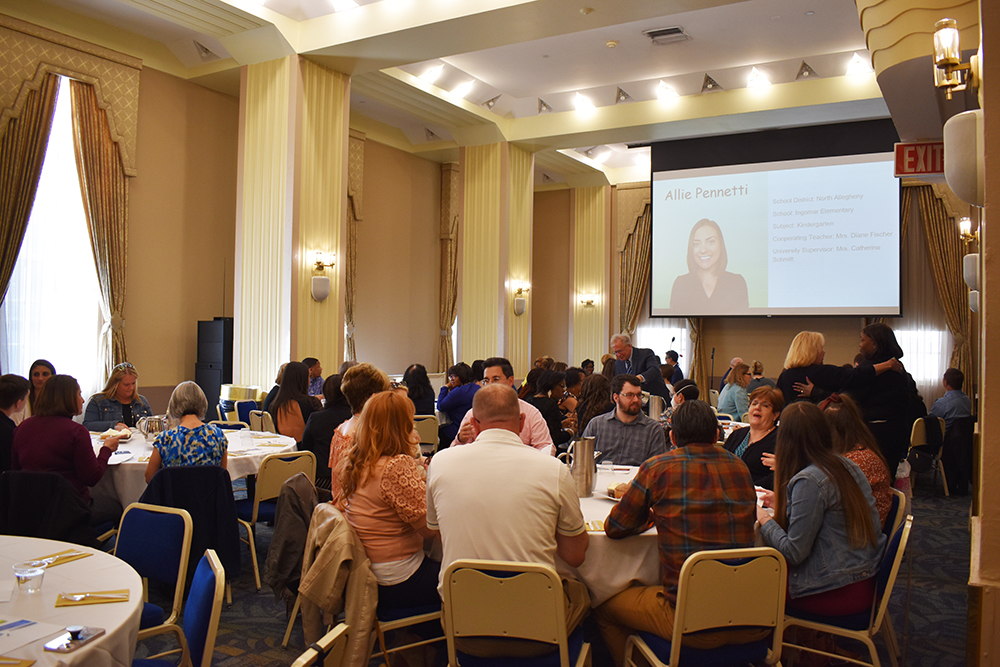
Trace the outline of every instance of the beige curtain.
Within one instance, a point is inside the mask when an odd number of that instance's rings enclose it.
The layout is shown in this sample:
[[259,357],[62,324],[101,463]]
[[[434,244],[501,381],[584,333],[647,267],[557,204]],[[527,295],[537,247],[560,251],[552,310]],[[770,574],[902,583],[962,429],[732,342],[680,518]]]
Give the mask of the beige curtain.
[[690,336],[692,343],[690,371],[690,377],[700,389],[702,399],[708,401],[708,392],[711,387],[709,383],[709,379],[706,373],[703,355],[702,335],[704,318],[688,318]]
[[42,168],[57,97],[58,77],[48,73],[43,79],[40,89],[29,92],[20,116],[10,120],[7,129],[0,141],[0,303],[5,295],[26,230]]
[[345,360],[356,361],[356,344],[354,320],[354,314],[356,299],[357,243],[358,218],[356,214],[354,197],[349,195],[348,213],[347,246],[345,304],[345,321],[346,339]]
[[972,345],[970,337],[970,318],[967,291],[962,274],[963,251],[962,244],[953,219],[948,216],[944,205],[935,195],[930,185],[907,187],[904,192],[915,192],[926,238],[928,255],[940,303],[944,311],[949,329],[954,339],[954,345],[949,366],[962,370],[969,377],[973,376],[974,365]]
[[438,372],[445,372],[454,362],[454,354],[452,336],[452,329],[457,313],[457,249],[457,236],[459,216],[455,215],[451,219],[443,220],[440,232],[441,252],[440,290],[439,295],[440,306],[439,317],[440,336]]
[[618,330],[634,336],[637,323],[643,303],[645,291],[650,279],[651,262],[651,206],[647,203],[642,214],[638,217],[634,231],[630,234],[620,255],[621,271],[620,300],[620,326]]
[[71,80],[71,92],[74,146],[85,212],[93,250],[102,297],[102,309],[105,322],[101,337],[100,359],[107,373],[117,364],[127,360],[123,312],[127,276],[128,184],[118,147],[111,137],[106,112],[100,108],[92,85]]

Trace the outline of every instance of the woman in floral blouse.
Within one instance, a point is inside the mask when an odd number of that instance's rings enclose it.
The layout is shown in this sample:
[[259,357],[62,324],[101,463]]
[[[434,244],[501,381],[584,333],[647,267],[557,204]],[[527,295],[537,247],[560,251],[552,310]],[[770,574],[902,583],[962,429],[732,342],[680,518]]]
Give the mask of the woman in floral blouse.
[[223,432],[217,426],[203,423],[202,419],[207,411],[207,400],[201,388],[193,382],[187,381],[178,385],[172,393],[167,410],[168,420],[174,427],[158,435],[153,444],[153,449],[145,474],[147,484],[161,467],[189,465],[217,465],[227,468],[227,441]]

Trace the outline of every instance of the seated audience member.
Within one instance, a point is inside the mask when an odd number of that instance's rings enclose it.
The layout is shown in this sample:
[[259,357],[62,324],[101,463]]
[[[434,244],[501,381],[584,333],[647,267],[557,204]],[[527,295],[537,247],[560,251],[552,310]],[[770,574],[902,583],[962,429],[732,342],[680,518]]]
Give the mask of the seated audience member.
[[121,505],[114,499],[108,496],[91,497],[88,487],[96,485],[104,474],[111,454],[117,450],[120,438],[116,436],[104,439],[99,454],[95,455],[90,434],[85,426],[75,422],[72,418],[82,412],[84,402],[77,380],[69,375],[53,375],[47,380],[36,398],[32,416],[21,423],[15,431],[13,443],[11,466],[13,470],[52,472],[59,473],[71,483],[78,494],[91,508],[91,526],[99,526],[108,522],[117,523],[122,513]]
[[834,394],[820,405],[830,427],[834,452],[852,460],[860,469],[868,481],[879,514],[880,526],[884,527],[886,519],[891,508],[893,494],[891,490],[892,480],[886,463],[880,452],[877,442],[865,423],[860,409],[854,401],[847,395]]
[[518,392],[518,397],[522,400],[526,400],[537,393],[537,385],[538,381],[547,369],[540,367],[535,367],[528,372]]
[[539,368],[543,370],[551,370],[555,363],[554,359],[551,357],[546,355],[536,358],[534,364],[534,368]]
[[772,387],[776,387],[775,381],[764,376],[764,368],[762,362],[755,360],[750,364],[751,379],[746,388],[748,395],[758,388],[763,386]]
[[[421,364],[413,364],[406,369],[403,376],[403,381],[407,387],[407,395],[413,404],[416,415],[435,415],[435,401],[434,392],[425,367]],[[482,374],[482,368],[479,369],[480,379]]]
[[[673,411],[686,401],[698,400],[700,396],[700,390],[692,379],[683,379],[674,388],[674,393],[671,399],[671,403],[665,410],[662,419],[666,424],[668,434],[671,424]],[[669,436],[666,441],[669,442]]]
[[279,391],[283,375],[284,370],[287,364],[282,364],[279,368],[275,381],[275,385],[268,393],[262,403],[261,409],[264,411],[269,411],[270,406]]
[[[645,461],[619,503],[613,507],[605,523],[605,533],[614,540],[643,533],[652,522],[656,529],[659,548],[661,585],[631,587],[609,599],[595,610],[598,626],[616,664],[622,665],[627,637],[637,631],[647,631],[669,640],[672,635],[679,573],[685,559],[696,551],[753,546],[756,497],[746,466],[732,454],[715,445],[718,426],[715,414],[706,402],[688,399],[674,410],[671,439],[676,448]],[[738,631],[730,630],[696,634],[685,638],[685,645],[702,649],[757,640],[769,633],[765,630],[753,629]]]
[[616,407],[611,398],[611,382],[603,373],[589,375],[584,381],[577,407],[577,424],[578,432],[582,432],[594,417],[604,414]]
[[566,387],[563,395],[559,401],[559,408],[564,414],[575,413],[579,400],[585,375],[582,369],[574,367],[569,367],[565,372],[565,381]]
[[959,369],[949,368],[944,374],[942,383],[946,391],[945,395],[935,401],[928,415],[945,419],[946,429],[950,428],[955,419],[972,416],[972,406],[970,398],[962,390],[964,382],[964,374]]
[[347,370],[354,366],[359,365],[359,362],[355,360],[345,360],[338,369],[338,374],[343,378],[345,375]]
[[[537,408],[526,401],[519,399],[518,404],[521,414],[525,417],[519,434],[522,442],[527,445],[548,454],[554,454],[554,449],[551,437],[545,420]],[[485,360],[484,365],[484,382],[486,386],[494,384],[509,386],[513,389],[514,383],[513,370],[509,361],[501,357],[492,357]],[[462,421],[458,434],[451,446],[472,442],[476,436],[472,423],[472,411],[470,410]]]
[[615,369],[615,365],[617,361],[614,355],[606,354],[602,356],[601,364],[602,362],[602,370],[601,372],[610,382],[616,374]]
[[641,381],[634,375],[622,374],[616,376],[612,382],[611,389],[615,409],[593,418],[586,427],[583,437],[596,437],[596,448],[602,452],[600,459],[622,465],[638,465],[650,458],[666,451],[664,427],[641,412]]
[[559,408],[559,400],[562,396],[565,389],[565,374],[551,369],[543,372],[537,383],[535,394],[527,399],[529,403],[538,409],[546,423],[552,442],[558,449],[572,438],[575,433],[575,414],[570,418],[565,417]]
[[208,408],[208,402],[201,388],[195,382],[187,381],[177,385],[171,395],[167,409],[167,418],[172,427],[166,431],[158,434],[153,443],[153,448],[145,473],[147,484],[161,467],[200,465],[216,465],[227,468],[227,440],[223,431],[216,425],[206,424],[202,421]]
[[480,385],[473,381],[471,368],[463,361],[450,368],[447,372],[448,382],[442,386],[438,396],[437,406],[440,411],[446,413],[450,419],[450,423],[442,425],[439,430],[441,448],[446,448],[455,437],[459,430],[458,426],[471,408],[474,394],[480,389]]
[[[589,542],[575,485],[567,467],[552,457],[542,456],[524,446],[518,435],[524,420],[517,397],[510,385],[498,381],[481,389],[475,396],[471,420],[476,440],[470,444],[438,452],[431,460],[427,474],[427,526],[440,532],[443,550],[441,573],[455,560],[469,558],[546,564],[555,567],[556,555],[573,568],[583,564]],[[459,650],[477,656],[512,655],[530,656],[550,652],[553,645],[512,640],[460,639]],[[582,619],[589,607],[589,595],[585,586],[576,580],[564,579],[567,632],[571,632]],[[517,480],[517,493],[511,493],[511,480]],[[491,368],[489,359],[486,363],[488,381]]]
[[778,427],[776,422],[784,406],[782,393],[774,388],[763,386],[751,393],[748,414],[749,426],[735,430],[726,440],[724,445],[725,449],[744,461],[748,468],[755,485],[773,491],[774,473],[762,460],[763,454],[774,454]]
[[313,412],[306,423],[299,449],[313,452],[316,456],[317,465],[316,476],[316,485],[322,488],[330,488],[331,471],[328,464],[330,457],[330,445],[336,428],[352,416],[351,408],[341,390],[341,376],[334,374],[326,378],[323,387],[323,393],[325,401],[323,409]]
[[0,473],[11,469],[11,455],[16,425],[10,415],[22,412],[25,407],[31,386],[28,380],[18,375],[8,374],[0,376]]
[[670,367],[670,374],[669,378],[664,374],[664,378],[667,384],[674,385],[684,379],[684,375],[682,370],[679,365],[679,354],[674,350],[668,350],[665,355],[664,364]]
[[751,378],[749,367],[745,364],[740,363],[732,369],[728,376],[727,382],[719,397],[719,402],[717,409],[719,414],[729,414],[734,420],[739,421],[742,415],[747,412],[749,405],[749,399],[746,387]]
[[557,361],[553,365],[551,370],[558,372],[565,373],[569,365],[565,362]]
[[322,375],[322,366],[317,358],[307,357],[302,362],[307,368],[309,372],[308,379],[309,377],[308,396],[318,396],[322,395],[323,380]]
[[140,418],[152,415],[152,411],[145,397],[139,394],[137,385],[138,373],[132,363],[124,362],[115,366],[102,392],[91,397],[86,409],[83,425],[89,430],[100,432],[110,429],[121,430],[125,428],[133,429]]
[[669,397],[669,392],[664,382],[660,367],[660,361],[651,349],[633,347],[630,336],[624,333],[619,333],[611,336],[610,343],[616,359],[614,370],[615,374],[631,374],[639,379],[643,391],[663,397]]
[[48,378],[56,374],[54,367],[49,361],[42,359],[38,359],[33,362],[29,368],[27,379],[30,381],[30,388],[27,401],[21,410],[13,412],[10,416],[14,423],[18,424],[32,414],[32,406],[37,395]]
[[355,444],[342,460],[342,468],[338,473],[341,496],[336,502],[363,544],[378,584],[378,606],[380,610],[421,607],[441,604],[437,589],[440,562],[424,557],[424,538],[437,535],[426,527],[426,492],[424,467],[414,458],[420,447],[412,440],[414,405],[405,397],[389,391],[375,394],[364,404],[355,433]]
[[762,541],[783,554],[789,567],[787,606],[808,613],[822,615],[849,615],[869,610],[874,597],[879,566],[887,539],[880,529],[879,514],[867,480],[858,465],[834,451],[829,425],[821,410],[811,403],[797,402],[785,408],[781,416],[776,448],[775,491],[763,497],[765,505],[774,507],[774,518],[762,507],[756,508]]
[[269,407],[269,412],[272,416],[278,433],[292,438],[297,442],[301,442],[306,423],[312,413],[322,408],[319,401],[308,394],[309,382],[309,372],[304,363],[292,361],[286,364],[278,393]]
[[[471,366],[473,381],[481,384],[484,374],[484,360],[478,359],[479,360],[474,360]],[[423,414],[419,412],[415,414]],[[426,415],[430,413],[422,413]]]
[[720,393],[725,389],[728,379],[731,373],[736,366],[744,363],[742,357],[735,357],[731,359],[730,366],[726,371],[722,377],[719,388]]
[[390,382],[385,373],[368,363],[362,363],[350,366],[342,378],[340,389],[351,408],[352,416],[337,426],[330,442],[330,452],[328,462],[332,477],[331,490],[335,498],[340,492],[337,474],[341,461],[353,446],[356,428],[360,421],[359,416],[366,402],[373,395],[390,389]]
[[588,377],[594,373],[595,368],[595,364],[593,360],[588,358],[583,361],[580,366],[584,373],[585,377]]

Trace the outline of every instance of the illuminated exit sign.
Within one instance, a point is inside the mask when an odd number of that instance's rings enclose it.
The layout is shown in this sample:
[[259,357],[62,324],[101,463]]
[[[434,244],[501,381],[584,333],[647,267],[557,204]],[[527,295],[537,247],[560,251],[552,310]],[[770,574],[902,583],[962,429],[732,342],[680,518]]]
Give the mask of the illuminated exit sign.
[[943,142],[921,142],[917,143],[895,143],[895,177],[937,175],[944,175],[944,155]]

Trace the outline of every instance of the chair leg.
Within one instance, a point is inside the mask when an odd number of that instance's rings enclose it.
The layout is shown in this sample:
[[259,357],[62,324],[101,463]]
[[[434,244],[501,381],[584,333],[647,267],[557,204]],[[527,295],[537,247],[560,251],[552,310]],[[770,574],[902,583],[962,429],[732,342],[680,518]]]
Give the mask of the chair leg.
[[282,642],[282,648],[287,648],[292,630],[298,614],[300,605],[300,599],[298,595],[296,595],[290,617]]
[[894,665],[900,654],[899,645],[895,633],[894,628],[887,612],[883,620],[882,630],[885,643],[888,651],[893,658]]
[[938,466],[941,473],[944,490],[946,497],[950,497],[948,486],[943,463],[939,458],[938,461]]
[[231,582],[227,581],[225,586],[226,600],[227,607],[232,607],[232,591]]
[[249,546],[254,574],[257,593],[259,593],[261,589],[261,583],[255,548],[255,537],[252,524],[239,519],[237,522],[247,530],[248,536],[247,542]]

